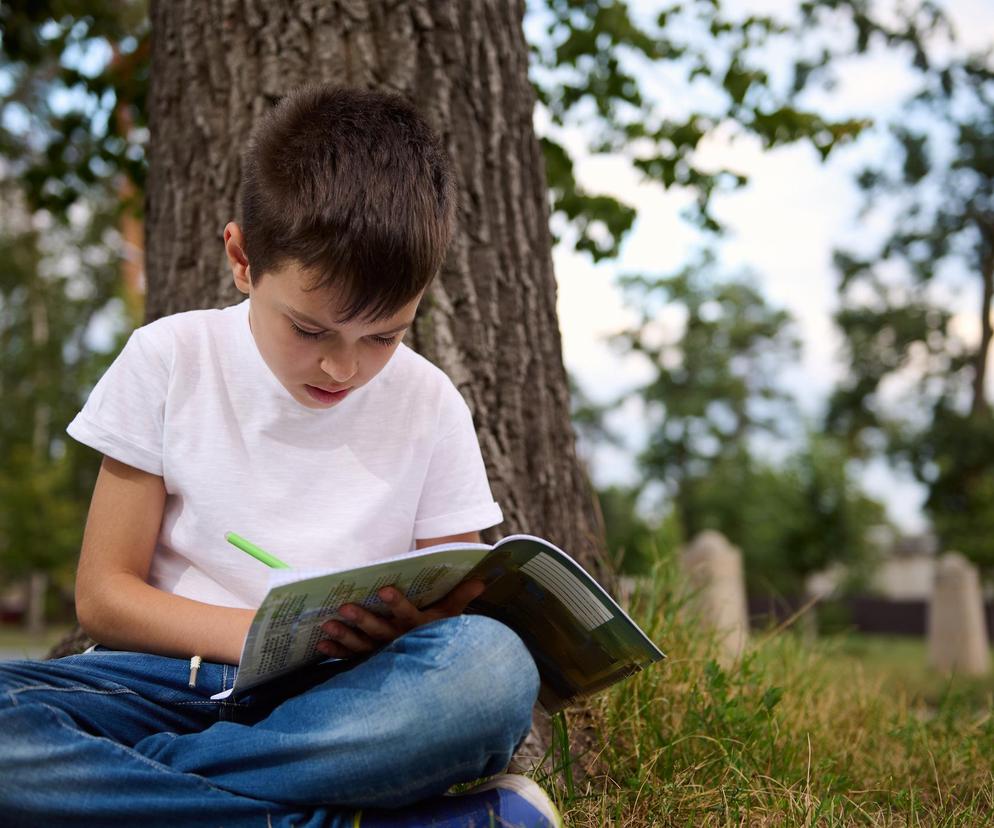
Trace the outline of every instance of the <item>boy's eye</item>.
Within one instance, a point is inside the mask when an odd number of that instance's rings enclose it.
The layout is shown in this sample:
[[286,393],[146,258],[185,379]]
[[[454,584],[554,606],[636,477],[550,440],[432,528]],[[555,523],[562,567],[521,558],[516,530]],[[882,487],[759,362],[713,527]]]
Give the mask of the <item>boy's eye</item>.
[[398,337],[398,335],[388,336],[389,337],[374,335],[370,337],[373,342],[380,345],[387,346],[394,344]]
[[324,332],[316,332],[308,331],[299,327],[298,325],[291,321],[290,324],[294,333],[301,337],[309,339],[319,338]]
[[[306,339],[315,339],[320,338],[325,335],[326,331],[310,331],[302,328],[291,320],[290,323],[292,329],[295,334]],[[377,345],[388,346],[392,346],[397,340],[400,334],[396,334],[389,336],[371,335],[368,339]]]

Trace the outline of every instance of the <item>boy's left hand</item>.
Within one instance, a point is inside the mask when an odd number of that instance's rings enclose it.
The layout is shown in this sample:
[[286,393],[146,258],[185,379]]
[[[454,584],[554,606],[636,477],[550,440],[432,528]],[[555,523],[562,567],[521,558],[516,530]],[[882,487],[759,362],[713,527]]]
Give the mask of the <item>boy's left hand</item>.
[[397,588],[390,586],[380,589],[378,594],[390,610],[391,617],[383,617],[354,604],[344,604],[338,612],[356,627],[332,620],[322,625],[322,629],[329,638],[321,641],[317,646],[319,651],[330,657],[343,658],[369,653],[392,641],[412,629],[432,621],[461,614],[469,603],[485,590],[484,582],[477,580],[470,580],[460,584],[440,600],[420,611]]

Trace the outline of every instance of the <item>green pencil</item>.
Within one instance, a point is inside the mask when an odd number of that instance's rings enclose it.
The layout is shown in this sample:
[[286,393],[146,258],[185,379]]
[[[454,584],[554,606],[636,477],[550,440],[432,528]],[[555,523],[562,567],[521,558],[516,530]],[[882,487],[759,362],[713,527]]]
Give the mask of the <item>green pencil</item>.
[[242,537],[233,532],[228,532],[225,536],[226,540],[236,547],[247,553],[271,568],[291,568],[289,565]]

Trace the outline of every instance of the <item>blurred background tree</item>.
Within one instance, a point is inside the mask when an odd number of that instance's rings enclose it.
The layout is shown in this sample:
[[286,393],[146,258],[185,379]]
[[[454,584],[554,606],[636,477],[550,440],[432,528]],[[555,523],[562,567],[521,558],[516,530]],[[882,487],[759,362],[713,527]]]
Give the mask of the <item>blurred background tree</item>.
[[[533,28],[531,77],[537,93],[553,223],[562,244],[602,261],[616,256],[637,215],[633,207],[612,196],[585,190],[576,180],[577,134],[586,153],[623,155],[647,182],[694,193],[686,218],[715,244],[723,233],[712,200],[749,183],[739,172],[707,165],[700,150],[712,136],[752,136],[767,150],[795,142],[807,142],[824,158],[868,129],[867,121],[829,118],[798,103],[813,85],[830,84],[837,59],[867,51],[876,40],[902,50],[922,74],[924,88],[895,139],[908,158],[903,172],[876,170],[861,179],[874,202],[889,194],[917,206],[883,249],[841,255],[843,309],[837,318],[850,343],[852,370],[833,400],[829,423],[845,447],[811,440],[766,362],[792,358],[787,319],[764,304],[754,284],[718,278],[711,253],[688,264],[680,284],[652,275],[629,281],[636,302],[657,303],[667,290],[675,308],[706,308],[684,341],[686,382],[672,354],[627,331],[629,348],[658,361],[656,382],[636,393],[657,410],[639,481],[602,492],[602,511],[618,529],[609,545],[628,550],[625,566],[645,568],[654,549],[669,548],[705,525],[724,530],[746,550],[751,576],[785,588],[820,562],[857,552],[861,531],[880,511],[855,491],[851,458],[868,458],[881,451],[911,466],[930,488],[929,513],[945,540],[981,561],[992,520],[990,458],[991,428],[982,407],[990,317],[981,315],[981,344],[967,353],[941,303],[922,289],[903,293],[868,276],[880,261],[933,262],[959,257],[990,282],[989,206],[990,56],[941,63],[928,49],[946,21],[929,1],[900,8],[852,0],[799,1],[783,18],[735,13],[716,0],[662,4],[650,20],[620,0],[537,0],[527,7]],[[95,277],[86,308],[62,301],[72,281],[55,279],[30,289],[76,317],[49,326],[50,352],[60,353],[75,388],[60,395],[64,410],[24,403],[51,412],[47,453],[15,451],[12,434],[38,433],[27,417],[4,433],[5,504],[27,493],[26,480],[53,492],[70,479],[82,503],[87,472],[61,438],[62,428],[98,373],[70,360],[114,352],[115,338],[141,319],[140,223],[144,191],[149,42],[147,6],[141,1],[59,0],[44,4],[11,1],[0,6],[0,170],[6,202],[16,190],[33,231],[3,241],[20,250],[16,281],[31,282],[44,257],[29,248],[48,238],[52,262],[83,241],[108,252],[107,277]],[[879,388],[895,369],[924,354],[946,365],[924,372],[904,419],[880,416]],[[790,524],[786,508],[764,513],[762,491],[823,506],[806,528]],[[8,518],[0,557],[45,556],[31,531]],[[940,157],[923,123],[946,122],[956,133],[956,158]],[[28,289],[11,290],[2,312],[26,325]],[[927,184],[936,192],[975,193],[933,210],[936,200],[913,195]],[[588,433],[606,434],[595,407],[578,405]],[[663,485],[677,508],[668,516],[650,496],[653,484]],[[768,449],[785,432],[793,433],[793,451]],[[919,285],[939,282],[909,265]],[[721,306],[724,332],[706,317]],[[110,336],[93,338],[94,318]],[[744,363],[756,366],[756,376],[741,373]],[[661,85],[673,100],[659,101]]]
[[[46,3],[8,2],[0,6],[0,80],[0,155],[4,160],[5,177],[16,180],[30,211],[44,210],[60,221],[67,221],[71,205],[92,200],[96,192],[114,192],[130,211],[140,211],[144,178],[145,106],[149,66],[147,7],[145,0],[55,0]],[[122,190],[122,177],[134,184],[132,195]]]
[[[0,353],[0,392],[4,401],[0,429],[0,583],[27,583],[26,625],[35,630],[44,623],[46,606],[56,595],[69,595],[88,503],[99,458],[65,437],[64,429],[140,315],[140,262],[121,262],[128,219],[135,225],[140,191],[127,182],[142,180],[139,130],[130,127],[120,102],[140,93],[143,77],[119,57],[137,44],[144,12],[138,3],[52,3],[0,5],[0,214]],[[140,123],[140,105],[130,112]]]
[[[623,517],[623,504],[637,511],[637,493],[661,484],[663,510],[683,541],[707,529],[718,529],[743,550],[748,581],[754,591],[801,594],[806,576],[837,563],[856,568],[869,556],[868,530],[885,521],[883,507],[858,490],[843,443],[815,433],[795,434],[805,426],[795,401],[779,385],[783,370],[798,358],[800,345],[792,320],[785,311],[771,307],[749,275],[723,276],[712,256],[707,254],[670,277],[628,276],[623,282],[640,321],[614,339],[624,353],[642,355],[652,372],[651,380],[632,392],[642,405],[650,436],[640,458],[640,485],[633,490],[610,489],[609,508],[614,519],[631,538],[632,549],[644,549],[652,530],[633,515]],[[783,457],[782,445],[797,446]]]
[[[619,334],[614,341],[622,352],[642,355],[654,373],[649,383],[634,391],[642,402],[649,427],[648,443],[639,460],[646,478],[662,483],[684,529],[690,536],[710,526],[702,525],[694,489],[722,462],[747,455],[755,439],[762,435],[780,436],[784,421],[792,417],[792,402],[778,387],[778,372],[798,355],[799,344],[784,311],[772,309],[749,277],[725,279],[719,277],[713,258],[707,253],[671,277],[626,276],[622,282],[629,301],[640,317],[635,327]],[[670,315],[670,324],[664,324],[664,312]]]
[[99,316],[116,316],[113,300],[119,278],[106,236],[110,211],[61,226],[40,213],[30,215],[8,186],[0,223],[0,333],[0,398],[4,399],[0,419],[0,558],[0,572],[6,582],[20,578],[30,583],[26,622],[34,630],[42,625],[49,580],[63,592],[69,590],[98,458],[65,437],[63,428],[83,403],[86,391],[108,364],[106,349],[96,349],[90,335]]
[[[935,48],[920,52],[921,87],[905,104],[901,121],[890,125],[889,151],[882,163],[862,170],[857,182],[866,195],[861,220],[885,217],[892,229],[879,247],[836,251],[841,306],[835,318],[847,341],[848,372],[831,399],[826,423],[861,455],[885,454],[908,467],[929,492],[924,506],[943,547],[961,551],[990,573],[994,572],[994,425],[991,415],[990,355],[994,296],[994,59],[991,52],[960,59],[941,57],[946,50]],[[963,311],[963,296],[969,297],[973,311]]]

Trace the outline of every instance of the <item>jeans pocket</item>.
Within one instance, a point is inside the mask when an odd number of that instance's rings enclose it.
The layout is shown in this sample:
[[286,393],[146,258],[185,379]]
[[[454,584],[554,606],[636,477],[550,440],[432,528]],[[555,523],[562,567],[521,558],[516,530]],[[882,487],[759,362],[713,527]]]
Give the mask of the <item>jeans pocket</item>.
[[187,660],[137,651],[117,650],[97,644],[92,650],[59,660],[86,677],[87,684],[107,690],[130,690],[161,704],[173,704],[192,701],[194,692],[188,687],[191,663]]

